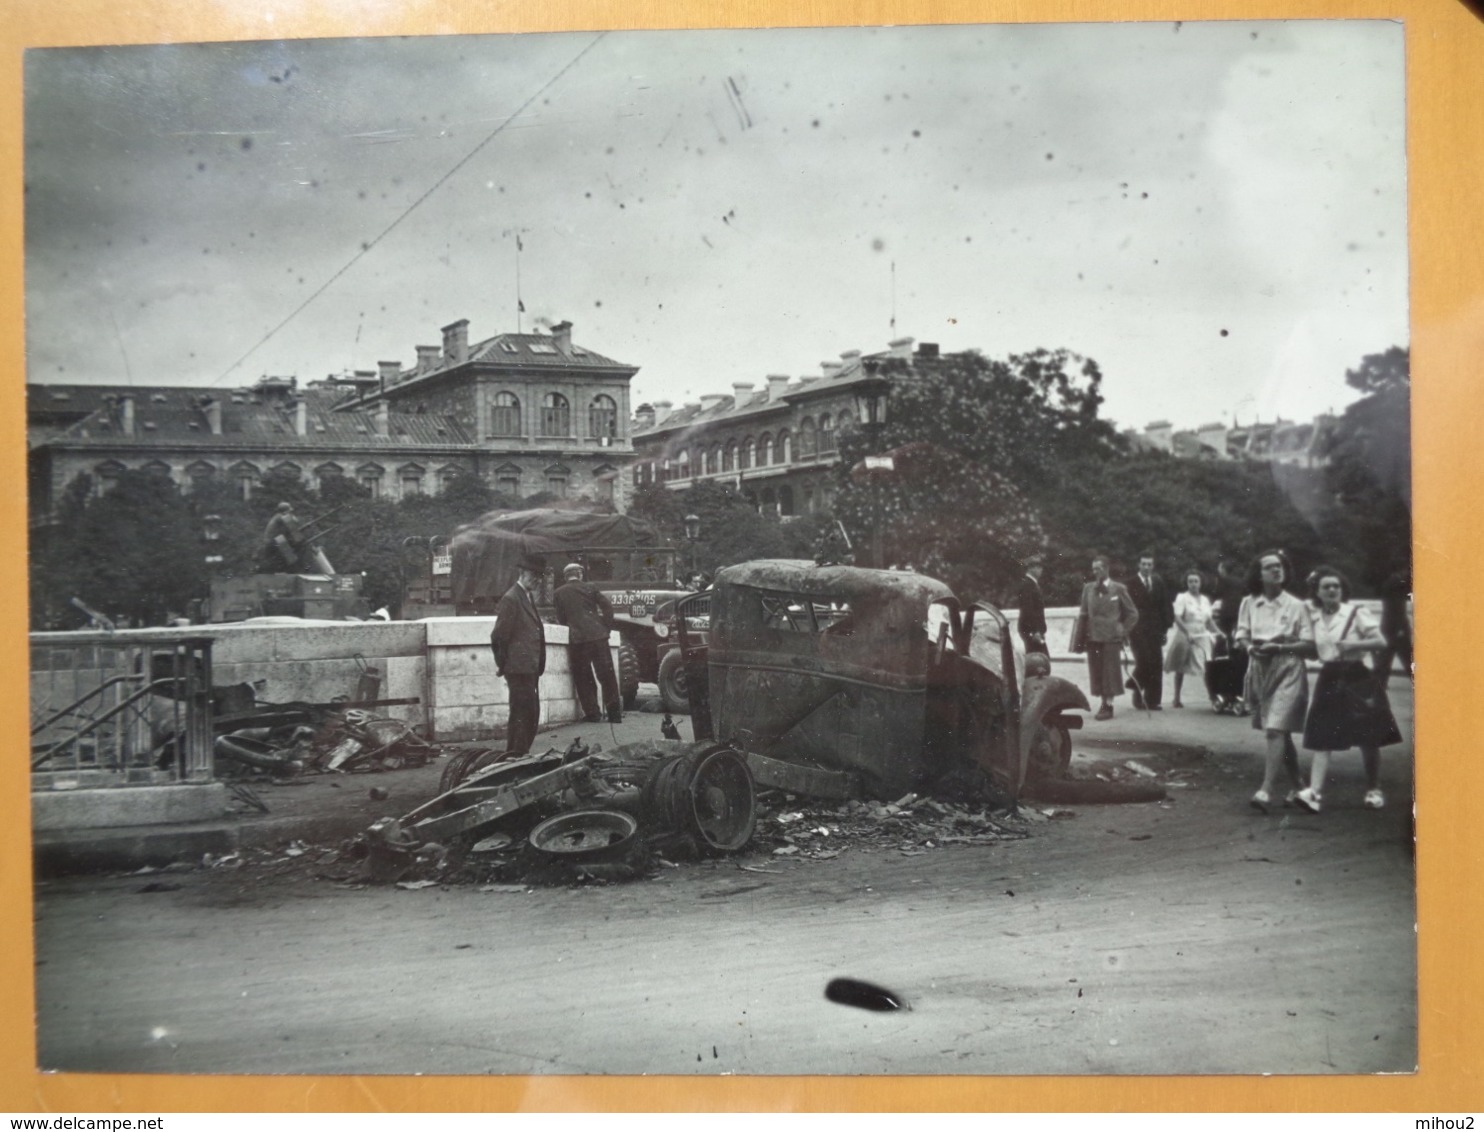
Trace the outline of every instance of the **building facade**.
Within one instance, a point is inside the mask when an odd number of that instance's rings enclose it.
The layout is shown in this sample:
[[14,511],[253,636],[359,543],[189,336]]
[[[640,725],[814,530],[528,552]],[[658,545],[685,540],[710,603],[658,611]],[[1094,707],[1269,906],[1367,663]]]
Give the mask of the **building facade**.
[[1151,421],[1142,432],[1130,428],[1123,433],[1135,450],[1162,451],[1181,458],[1221,460],[1246,460],[1309,469],[1323,467],[1327,461],[1326,452],[1337,418],[1329,414],[1322,414],[1309,422],[1293,422],[1280,419],[1270,423],[1256,422],[1247,426],[1228,426],[1219,422],[1205,424],[1195,429],[1176,430],[1170,421]]
[[735,382],[731,394],[708,394],[677,409],[668,401],[641,406],[633,426],[634,463],[632,476],[635,486],[658,483],[679,491],[705,480],[732,485],[763,509],[791,517],[829,509],[834,480],[831,473],[839,462],[838,437],[856,426],[861,414],[857,396],[864,381],[875,379],[876,363],[893,357],[914,366],[937,360],[938,346],[903,337],[890,343],[886,351],[865,356],[858,350],[843,353],[838,361],[821,362],[821,373],[800,376],[768,375],[763,383]]
[[44,522],[66,486],[85,472],[100,493],[126,469],[143,469],[167,477],[187,492],[204,479],[227,479],[246,496],[269,473],[287,474],[316,487],[330,477],[350,477],[375,495],[394,499],[439,492],[455,474],[475,475],[497,491],[519,498],[545,492],[561,498],[584,498],[625,510],[630,496],[629,385],[638,368],[606,358],[571,342],[571,323],[559,323],[550,334],[500,334],[471,346],[466,319],[444,328],[442,347],[419,346],[414,366],[382,361],[378,369],[301,385],[294,377],[267,377],[243,389],[33,384],[27,388],[30,505],[33,523]]

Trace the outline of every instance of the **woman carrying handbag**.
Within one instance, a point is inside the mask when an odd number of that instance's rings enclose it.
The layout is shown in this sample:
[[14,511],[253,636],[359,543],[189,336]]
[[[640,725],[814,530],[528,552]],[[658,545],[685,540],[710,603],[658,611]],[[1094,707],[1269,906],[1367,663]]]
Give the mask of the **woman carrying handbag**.
[[1311,574],[1315,646],[1322,665],[1303,733],[1303,748],[1313,751],[1309,786],[1296,795],[1295,802],[1314,813],[1320,812],[1331,752],[1360,747],[1366,782],[1365,807],[1383,809],[1385,797],[1379,786],[1380,747],[1401,743],[1402,739],[1383,686],[1363,657],[1384,650],[1387,643],[1369,613],[1350,602],[1349,581],[1338,571],[1325,565]]

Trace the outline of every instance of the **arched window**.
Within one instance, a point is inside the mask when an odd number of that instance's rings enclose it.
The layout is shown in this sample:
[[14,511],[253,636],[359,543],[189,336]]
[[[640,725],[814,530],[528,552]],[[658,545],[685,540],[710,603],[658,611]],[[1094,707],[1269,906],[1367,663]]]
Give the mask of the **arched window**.
[[834,453],[836,446],[836,442],[833,422],[829,414],[822,414],[819,423],[818,447],[820,454]]
[[814,457],[817,453],[817,437],[815,423],[811,417],[805,417],[800,423],[798,433],[798,451],[801,458]]
[[838,415],[836,425],[836,429],[837,433],[846,433],[852,431],[855,426],[855,421],[852,413],[848,410],[842,410]]
[[543,397],[542,412],[542,425],[541,436],[546,437],[567,437],[571,435],[571,419],[570,404],[564,396],[558,393],[548,393]]
[[94,472],[95,492],[100,497],[116,487],[119,479],[126,469],[124,464],[111,460],[97,465]]
[[705,470],[706,474],[715,474],[719,471],[720,455],[720,445],[714,445],[706,450],[705,459]]
[[758,438],[757,447],[757,466],[762,467],[772,463],[773,449],[773,439],[770,433],[764,433]]
[[186,486],[192,493],[204,484],[210,482],[215,475],[216,469],[214,465],[204,461],[199,461],[193,463],[186,468]]
[[228,470],[242,500],[249,500],[258,481],[259,471],[257,467],[251,463],[243,461],[234,465]]
[[723,473],[733,472],[736,466],[737,445],[735,439],[728,439],[722,451],[722,465],[721,469]]
[[490,435],[494,437],[521,437],[521,411],[519,399],[511,392],[503,391],[496,394],[491,411]]
[[753,437],[748,436],[741,443],[738,456],[738,471],[746,470],[754,466],[755,441]]
[[401,498],[409,498],[423,494],[423,482],[424,470],[422,466],[414,463],[405,465],[398,469],[401,492]]
[[765,514],[772,514],[777,512],[777,498],[772,488],[765,488],[761,494],[761,511]]
[[494,476],[495,492],[519,500],[521,493],[522,471],[520,467],[512,464],[505,464],[496,469]]
[[785,517],[792,517],[795,513],[793,490],[790,485],[784,485],[779,488],[778,494],[779,514]]
[[589,408],[589,433],[594,438],[607,438],[612,439],[617,437],[617,406],[615,401],[607,395],[599,394],[593,398]]
[[357,468],[357,481],[370,492],[371,498],[380,498],[383,493],[384,483],[384,468],[377,464],[372,463],[363,465]]
[[781,430],[775,441],[775,461],[780,464],[791,464],[793,443],[791,434],[786,430]]
[[676,458],[677,478],[684,479],[689,479],[691,474],[690,461],[690,455],[688,449],[682,449]]

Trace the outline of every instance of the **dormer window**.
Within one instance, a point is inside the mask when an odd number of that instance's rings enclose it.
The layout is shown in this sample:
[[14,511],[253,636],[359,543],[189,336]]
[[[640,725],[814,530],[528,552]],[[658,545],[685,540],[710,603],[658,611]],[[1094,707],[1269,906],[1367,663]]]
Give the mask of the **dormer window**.
[[501,340],[499,345],[502,350],[508,353],[515,354],[519,352],[518,347],[514,344],[505,340]]
[[542,342],[532,342],[527,345],[532,353],[556,355],[557,351],[555,345],[549,342],[540,341]]

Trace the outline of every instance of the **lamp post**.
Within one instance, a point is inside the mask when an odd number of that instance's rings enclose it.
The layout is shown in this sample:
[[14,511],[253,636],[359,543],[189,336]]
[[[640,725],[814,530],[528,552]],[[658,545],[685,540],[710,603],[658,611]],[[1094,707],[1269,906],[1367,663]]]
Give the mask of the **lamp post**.
[[[683,521],[684,525],[685,537],[690,549],[690,575],[694,576],[697,571],[696,558],[696,545],[700,532],[700,518],[693,513],[685,516]],[[689,583],[689,576],[686,582]]]
[[877,569],[885,569],[881,541],[881,486],[876,474],[892,472],[893,468],[892,457],[878,454],[881,432],[885,422],[890,388],[890,379],[872,371],[868,376],[856,382],[852,390],[857,416],[866,434],[867,454],[864,459],[865,470],[872,483],[873,516],[872,525],[871,566]]

